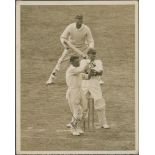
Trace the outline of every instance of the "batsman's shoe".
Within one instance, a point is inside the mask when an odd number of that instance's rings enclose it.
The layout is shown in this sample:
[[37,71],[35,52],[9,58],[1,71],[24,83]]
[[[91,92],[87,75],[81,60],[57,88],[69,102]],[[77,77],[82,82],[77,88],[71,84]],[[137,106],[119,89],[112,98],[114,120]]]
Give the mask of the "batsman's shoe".
[[56,77],[57,76],[52,75],[48,80],[46,83],[48,85],[56,83],[54,81]]
[[77,130],[80,134],[84,134],[84,132],[81,128],[77,128]]
[[77,131],[75,131],[71,133],[73,134],[71,135],[76,136],[80,136],[80,133]]
[[77,129],[72,128],[71,131],[72,135],[75,136],[80,136],[80,134]]
[[100,128],[109,129],[111,127],[107,124],[105,124]]
[[67,129],[68,128],[71,128],[72,127],[71,123],[70,123],[66,124]]
[[96,125],[95,126],[96,129],[102,129],[100,128],[104,129],[102,128],[106,129],[109,129],[111,127],[107,124],[101,125],[98,124]]

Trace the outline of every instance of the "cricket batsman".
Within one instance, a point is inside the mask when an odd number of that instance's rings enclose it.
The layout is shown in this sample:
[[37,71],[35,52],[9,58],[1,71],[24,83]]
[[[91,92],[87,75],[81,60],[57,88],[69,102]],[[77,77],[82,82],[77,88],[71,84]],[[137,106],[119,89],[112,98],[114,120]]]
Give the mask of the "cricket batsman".
[[[76,15],[75,18],[75,22],[68,25],[65,29],[63,33],[61,34],[60,39],[61,42],[64,48],[64,51],[61,57],[60,57],[56,66],[52,72],[51,76],[50,77],[46,83],[48,84],[52,84],[56,78],[56,75],[59,70],[60,70],[60,66],[63,61],[68,60],[67,56],[68,57],[71,57],[69,56],[73,55],[73,51],[69,48],[65,41],[67,40],[68,41],[78,49],[82,52],[82,57],[85,57],[88,50],[88,49],[93,48],[94,48],[94,40],[90,29],[87,25],[83,24],[83,16],[81,15]],[[75,51],[74,54],[76,54]]]
[[98,78],[102,75],[103,71],[103,67],[102,62],[101,60],[97,60],[96,57],[96,50],[94,49],[89,49],[87,53],[88,57],[88,59],[85,59],[81,60],[81,64],[80,65],[81,67],[84,66],[89,63],[89,70],[87,70],[88,78],[87,80],[83,80],[81,85],[83,94],[84,94],[83,101],[86,104],[88,104],[87,96],[89,93],[94,100],[94,107],[97,112],[99,123],[99,127],[102,128],[110,128],[107,122],[106,118],[105,109],[106,107],[105,100],[104,100],[101,88],[100,83]]
[[71,56],[70,59],[70,65],[67,70],[66,73],[66,81],[68,88],[66,95],[66,100],[67,98],[68,102],[72,115],[72,120],[70,126],[71,124],[71,131],[74,136],[78,136],[83,133],[84,133],[82,129],[80,127],[80,123],[82,119],[83,115],[83,106],[81,101],[82,101],[82,93],[81,89],[82,77],[83,76],[82,73],[86,70],[88,69],[89,65],[90,64],[86,64],[81,67],[80,66],[80,61],[78,56]]

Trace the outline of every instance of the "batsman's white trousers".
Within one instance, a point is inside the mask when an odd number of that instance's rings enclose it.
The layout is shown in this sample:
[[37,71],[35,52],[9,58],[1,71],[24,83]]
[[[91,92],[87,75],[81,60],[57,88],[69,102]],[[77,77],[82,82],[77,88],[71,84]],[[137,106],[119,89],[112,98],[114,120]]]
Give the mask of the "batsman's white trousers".
[[82,102],[81,89],[79,88],[68,88],[66,95],[66,98],[68,101],[69,106],[71,111],[74,118],[80,120],[82,119],[83,112],[82,108],[82,104],[81,100]]
[[105,101],[103,97],[101,88],[98,78],[93,78],[89,80],[83,80],[82,83],[82,91],[85,97],[86,97],[88,96],[86,95],[90,93],[91,97],[94,99],[94,108],[97,110],[104,109],[105,107]]

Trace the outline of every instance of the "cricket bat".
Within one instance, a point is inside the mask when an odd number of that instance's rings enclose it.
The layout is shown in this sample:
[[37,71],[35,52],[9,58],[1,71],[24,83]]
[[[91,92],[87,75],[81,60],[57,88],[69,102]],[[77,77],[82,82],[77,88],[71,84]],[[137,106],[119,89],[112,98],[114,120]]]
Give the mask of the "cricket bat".
[[86,55],[82,52],[80,51],[82,50],[80,50],[73,45],[73,44],[66,40],[64,40],[64,43],[71,49],[78,54],[84,58],[86,58]]

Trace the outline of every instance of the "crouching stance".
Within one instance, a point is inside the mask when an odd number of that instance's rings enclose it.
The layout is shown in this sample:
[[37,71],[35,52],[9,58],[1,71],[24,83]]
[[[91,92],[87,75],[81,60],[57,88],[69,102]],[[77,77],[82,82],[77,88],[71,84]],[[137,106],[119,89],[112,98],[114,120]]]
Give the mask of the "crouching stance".
[[84,96],[83,100],[86,104],[87,101],[88,103],[87,96],[89,93],[94,100],[94,107],[97,112],[100,128],[109,128],[109,125],[107,123],[105,111],[105,105],[106,107],[105,101],[103,97],[101,87],[98,79],[102,74],[103,70],[103,66],[101,60],[96,60],[96,50],[94,49],[89,49],[88,54],[89,59],[83,59],[80,66],[83,66],[89,62],[89,69],[87,71],[88,76],[88,80],[83,80],[82,85],[82,90],[85,95]]
[[83,67],[79,67],[80,65],[80,61],[78,56],[71,56],[70,60],[70,64],[71,64],[68,68],[66,72],[66,81],[68,88],[66,95],[66,97],[68,101],[69,106],[72,113],[71,130],[72,134],[77,136],[81,134],[79,133],[83,133],[82,129],[80,127],[80,122],[82,119],[83,113],[83,109],[81,100],[82,100],[81,88],[81,84],[82,80],[81,73],[85,71],[88,67],[88,64],[84,65]]

